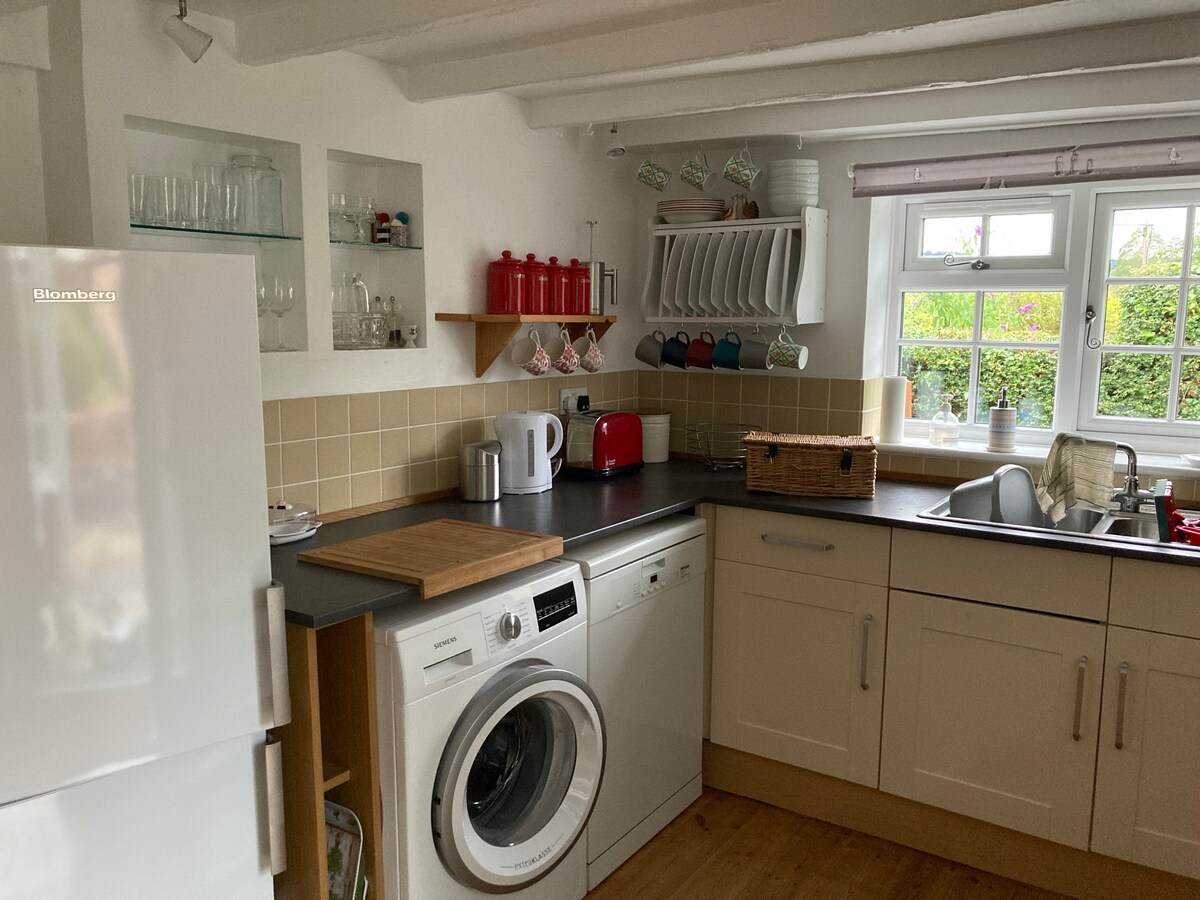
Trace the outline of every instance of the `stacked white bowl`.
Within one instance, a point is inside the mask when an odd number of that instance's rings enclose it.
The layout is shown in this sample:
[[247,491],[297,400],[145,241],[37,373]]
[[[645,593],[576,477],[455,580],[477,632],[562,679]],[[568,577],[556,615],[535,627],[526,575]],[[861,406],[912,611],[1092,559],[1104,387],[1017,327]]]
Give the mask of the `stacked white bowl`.
[[767,163],[767,199],[771,214],[777,216],[798,216],[804,207],[818,205],[819,180],[818,161],[810,159],[780,159]]

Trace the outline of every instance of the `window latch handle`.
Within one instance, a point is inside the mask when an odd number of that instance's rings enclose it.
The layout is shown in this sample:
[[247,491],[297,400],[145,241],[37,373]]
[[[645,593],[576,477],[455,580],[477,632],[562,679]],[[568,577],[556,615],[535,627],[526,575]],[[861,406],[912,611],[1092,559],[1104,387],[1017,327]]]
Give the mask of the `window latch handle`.
[[947,254],[943,259],[943,265],[950,267],[968,265],[973,269],[978,271],[985,270],[990,268],[990,264],[985,261],[981,258],[975,258],[974,260],[966,259],[958,260],[954,254]]
[[1102,345],[1101,339],[1092,337],[1091,333],[1093,324],[1098,316],[1094,306],[1088,305],[1085,311],[1085,342],[1087,347],[1094,350],[1099,349]]

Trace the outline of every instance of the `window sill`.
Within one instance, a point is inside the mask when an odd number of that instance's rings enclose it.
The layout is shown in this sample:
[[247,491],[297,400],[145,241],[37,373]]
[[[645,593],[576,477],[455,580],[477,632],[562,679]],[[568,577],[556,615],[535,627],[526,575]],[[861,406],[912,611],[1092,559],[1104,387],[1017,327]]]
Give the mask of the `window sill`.
[[[986,443],[964,439],[954,446],[933,446],[923,437],[906,435],[901,443],[876,443],[877,450],[883,453],[980,461],[998,464],[1011,463],[1027,467],[1044,465],[1048,449],[1047,445],[1017,444],[1014,452],[991,452],[986,449]],[[1200,480],[1200,468],[1186,464],[1179,455],[1138,452],[1139,475],[1166,478]],[[1118,452],[1114,471],[1125,471],[1124,454]],[[1142,487],[1150,487],[1143,481]]]

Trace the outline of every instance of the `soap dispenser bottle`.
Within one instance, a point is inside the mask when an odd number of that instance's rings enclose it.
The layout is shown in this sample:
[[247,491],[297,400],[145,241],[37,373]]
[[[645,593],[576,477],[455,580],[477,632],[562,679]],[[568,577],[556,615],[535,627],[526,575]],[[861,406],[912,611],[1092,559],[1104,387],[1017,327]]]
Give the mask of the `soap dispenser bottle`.
[[938,412],[934,414],[930,423],[929,438],[931,445],[948,446],[957,444],[960,431],[958,417],[953,412],[951,406],[952,394],[946,393],[943,397],[943,402]]
[[1005,385],[1001,390],[1000,397],[995,406],[990,408],[987,450],[994,452],[1010,452],[1015,450],[1016,411],[1008,399],[1008,389]]

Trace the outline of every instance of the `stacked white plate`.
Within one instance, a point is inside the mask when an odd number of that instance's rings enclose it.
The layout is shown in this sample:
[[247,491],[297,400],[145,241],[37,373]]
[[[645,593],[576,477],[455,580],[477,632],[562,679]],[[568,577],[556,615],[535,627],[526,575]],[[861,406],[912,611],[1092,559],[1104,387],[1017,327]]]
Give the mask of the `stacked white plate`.
[[725,208],[724,200],[717,198],[694,198],[688,199],[665,200],[658,202],[656,212],[667,224],[690,224],[720,220],[723,216]]
[[818,205],[819,180],[818,161],[809,159],[782,159],[767,163],[767,198],[771,214],[778,216],[798,216],[804,207]]

